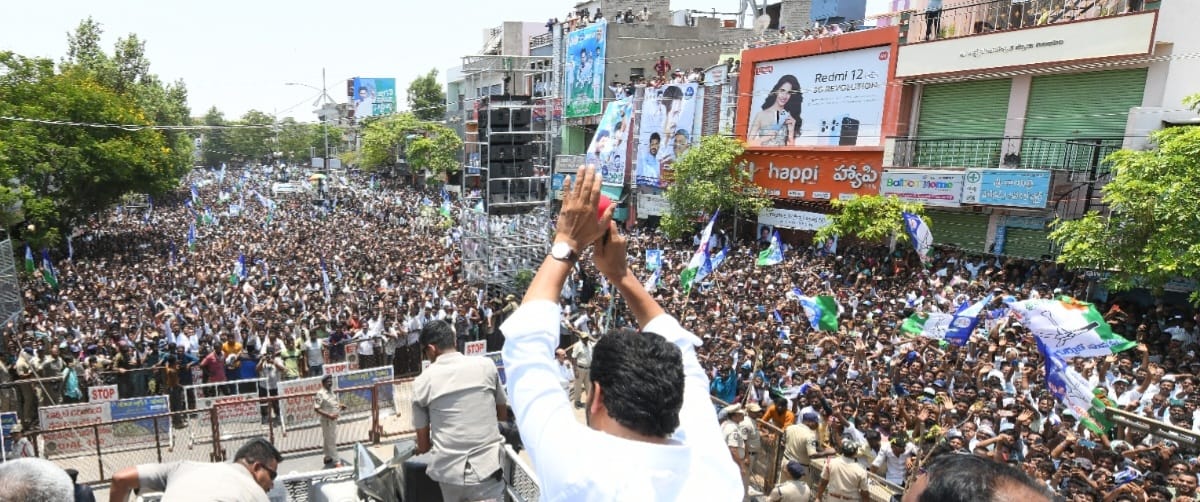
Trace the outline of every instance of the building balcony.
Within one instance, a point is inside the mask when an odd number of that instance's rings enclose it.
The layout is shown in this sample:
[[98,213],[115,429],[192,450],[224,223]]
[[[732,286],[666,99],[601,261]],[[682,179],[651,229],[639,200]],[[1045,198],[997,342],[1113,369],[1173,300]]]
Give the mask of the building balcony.
[[553,33],[549,32],[544,33],[533,36],[529,40],[529,48],[531,55],[535,49],[551,45],[553,41]]
[[925,12],[906,13],[901,15],[901,27],[900,44],[905,44],[954,38],[1010,30],[1034,28],[1065,22],[1104,18],[1138,11],[1155,9],[1160,2],[1149,0],[1138,2],[1125,0],[986,0],[950,3],[937,13]]
[[1098,174],[1106,174],[1112,168],[1106,160],[1109,154],[1121,149],[1126,137],[1073,139],[1025,137],[960,138],[898,138],[888,138],[891,161],[885,160],[886,167],[905,168],[975,168],[1042,169],[1076,172],[1086,172],[1094,170]]

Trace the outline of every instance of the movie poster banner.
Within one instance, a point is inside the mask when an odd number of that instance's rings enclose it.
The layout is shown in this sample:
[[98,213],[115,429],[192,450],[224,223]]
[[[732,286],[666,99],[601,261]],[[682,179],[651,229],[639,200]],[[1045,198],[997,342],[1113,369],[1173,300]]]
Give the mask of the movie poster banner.
[[888,47],[873,47],[783,60],[759,62],[754,66],[752,104],[746,138],[749,147],[837,146],[877,146],[881,144],[882,119],[887,85],[890,51]]
[[360,120],[368,117],[393,114],[396,108],[396,87],[394,78],[365,78],[355,77],[353,81],[353,94],[351,98],[354,108],[354,116]]
[[603,178],[603,184],[623,186],[628,163],[626,157],[633,113],[631,97],[609,103],[599,124],[596,132],[588,148],[585,159],[587,165],[598,166]]
[[567,53],[565,57],[565,70],[566,100],[563,117],[570,118],[592,116],[601,113],[605,87],[604,83],[606,43],[606,21],[601,21],[587,27],[567,34]]
[[669,178],[670,165],[688,149],[692,143],[693,124],[697,106],[697,83],[667,85],[657,88],[647,87],[643,98],[636,161],[636,184],[640,186],[663,187]]

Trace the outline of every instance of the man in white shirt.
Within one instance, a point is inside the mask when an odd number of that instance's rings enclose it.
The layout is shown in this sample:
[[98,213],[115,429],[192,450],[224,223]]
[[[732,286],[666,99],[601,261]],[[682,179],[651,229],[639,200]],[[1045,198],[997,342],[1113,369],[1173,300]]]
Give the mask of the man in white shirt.
[[[743,496],[740,474],[724,441],[708,396],[709,381],[697,359],[695,349],[702,341],[664,312],[627,267],[624,238],[611,221],[611,208],[597,221],[600,179],[594,166],[585,166],[565,188],[563,207],[558,218],[555,245],[530,284],[521,306],[501,328],[507,338],[503,353],[510,399],[524,443],[534,464],[542,493],[554,494],[557,500],[741,500]],[[560,289],[580,253],[608,231],[608,241],[598,245],[594,258],[597,268],[620,292],[643,331],[621,330],[607,333],[594,347],[586,426],[577,422],[566,395],[558,389],[558,368],[552,356],[558,343]]]

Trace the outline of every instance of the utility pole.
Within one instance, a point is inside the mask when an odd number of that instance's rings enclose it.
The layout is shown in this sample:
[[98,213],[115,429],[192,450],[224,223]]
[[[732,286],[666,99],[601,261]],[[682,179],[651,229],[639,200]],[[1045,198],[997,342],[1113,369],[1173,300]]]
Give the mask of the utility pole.
[[328,130],[327,124],[328,116],[328,111],[325,100],[329,99],[326,87],[326,69],[322,68],[322,105],[321,123],[324,140],[324,157],[323,166],[326,171],[330,171],[329,162],[329,153]]

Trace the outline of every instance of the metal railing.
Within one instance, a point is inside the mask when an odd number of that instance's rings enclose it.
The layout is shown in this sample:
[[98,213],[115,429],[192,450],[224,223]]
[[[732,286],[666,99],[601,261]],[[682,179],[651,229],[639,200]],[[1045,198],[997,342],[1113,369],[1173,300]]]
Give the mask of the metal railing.
[[547,32],[530,37],[529,42],[529,49],[532,50],[541,47],[551,45],[553,41],[553,32]]
[[1057,23],[1114,16],[1128,12],[1147,10],[1147,2],[1123,0],[990,0],[949,4],[939,11],[911,13],[906,28],[902,17],[901,42],[913,43],[960,37],[1003,30],[1031,28]]
[[894,138],[893,167],[936,168],[983,168],[1046,169],[1078,172],[1094,171],[1101,174],[1107,173],[1111,166],[1105,161],[1109,154],[1121,149],[1125,138],[1056,139],[1029,137],[984,137],[980,138]]

